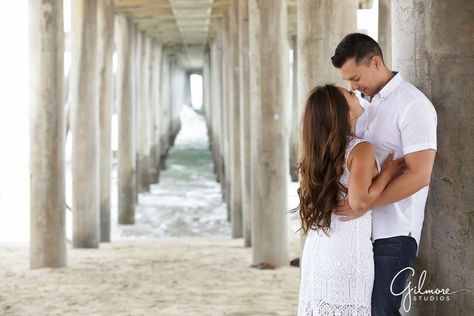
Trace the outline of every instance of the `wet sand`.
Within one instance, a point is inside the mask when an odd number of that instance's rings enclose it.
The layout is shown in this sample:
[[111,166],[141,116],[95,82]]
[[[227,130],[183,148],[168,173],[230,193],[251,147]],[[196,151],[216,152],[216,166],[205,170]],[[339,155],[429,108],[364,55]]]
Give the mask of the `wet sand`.
[[[251,268],[251,248],[243,248],[243,239],[211,238],[160,238],[155,240],[119,241],[101,245],[99,249],[73,249],[68,246],[68,268],[29,270],[28,244],[0,244],[0,315],[12,316],[71,315],[248,315],[296,315],[299,274],[298,268],[288,266],[274,270],[260,270]],[[290,260],[298,254],[298,238],[290,235]]]

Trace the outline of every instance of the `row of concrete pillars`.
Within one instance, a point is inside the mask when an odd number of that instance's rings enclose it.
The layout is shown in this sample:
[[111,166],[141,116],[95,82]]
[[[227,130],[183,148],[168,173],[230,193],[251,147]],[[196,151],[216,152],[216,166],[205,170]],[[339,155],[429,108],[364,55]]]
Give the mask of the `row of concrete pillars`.
[[[345,33],[355,31],[357,0],[331,1],[297,0],[297,34],[288,34],[286,0],[234,0],[220,22],[216,35],[210,42],[203,69],[205,109],[218,178],[222,185],[225,200],[228,204],[233,237],[244,237],[245,246],[252,246],[254,264],[286,265],[288,261],[287,187],[290,155],[294,166],[298,154],[295,148],[299,117],[308,90],[315,85],[327,82],[342,83],[328,60],[336,45]],[[417,271],[428,270],[425,288],[469,289],[474,283],[472,270],[473,214],[473,178],[472,147],[465,144],[474,136],[473,91],[469,83],[474,73],[473,26],[474,2],[467,0],[440,1],[418,0],[389,1],[379,0],[379,36],[388,64],[417,86],[433,101],[438,113],[438,150],[417,263]],[[63,59],[64,44],[62,0],[48,1],[30,1],[32,86],[31,102],[31,267],[66,265],[64,229],[64,137]],[[116,77],[117,109],[120,119],[119,154],[119,212],[122,223],[132,222],[137,191],[146,189],[179,127],[177,103],[172,93],[179,84],[174,82],[174,67],[170,56],[157,42],[149,39],[126,17],[119,15],[116,19],[118,70]],[[110,171],[101,165],[111,154],[100,145],[101,135],[109,133],[106,121],[110,115],[110,58],[113,18],[112,1],[74,1],[73,64],[71,76],[73,153],[73,182],[74,246],[98,247],[100,231],[108,231],[100,226],[102,194],[109,194],[98,185],[108,179]],[[423,315],[468,314],[474,307],[468,294],[459,294],[456,305],[433,301],[413,306],[413,313]],[[289,99],[289,43],[294,46],[293,93]],[[290,109],[288,99],[294,100]]]
[[[110,241],[110,193],[112,158],[111,143],[111,118],[114,111],[118,116],[118,146],[117,159],[118,183],[118,219],[120,224],[133,224],[138,193],[148,191],[151,183],[157,182],[168,152],[180,127],[179,112],[184,100],[185,79],[186,73],[156,39],[150,37],[127,17],[114,14],[114,0],[99,0],[73,1],[71,43],[72,63],[68,81],[64,77],[64,66],[65,36],[63,28],[63,0],[51,1],[30,1],[31,98],[30,103],[30,199],[31,203],[30,240],[30,264],[32,268],[43,267],[60,267],[66,265],[65,216],[65,136],[68,125],[72,134],[72,204],[73,234],[72,243],[74,247],[95,248],[102,242]],[[64,85],[70,91],[71,105],[69,110],[65,111]],[[113,74],[112,63],[114,49],[117,57],[117,72]]]
[[[243,237],[245,246],[253,246],[253,264],[267,263],[273,266],[288,265],[287,188],[289,167],[294,167],[298,154],[297,146],[299,117],[308,91],[316,85],[331,82],[347,86],[329,62],[337,44],[345,34],[356,31],[357,0],[333,1],[297,0],[297,34],[287,34],[287,1],[261,0],[234,0],[220,23],[217,35],[211,42],[206,56],[204,69],[205,109],[218,178],[221,183],[231,222],[233,237]],[[400,72],[408,80],[420,88],[434,102],[439,118],[438,153],[433,175],[417,267],[418,272],[427,269],[430,276],[424,286],[428,288],[447,287],[459,289],[470,288],[474,282],[472,270],[473,247],[465,248],[473,243],[472,221],[474,200],[468,191],[473,188],[472,148],[462,141],[473,138],[473,88],[465,86],[473,75],[473,24],[474,2],[466,0],[435,2],[427,0],[409,0],[399,1],[379,0],[379,39],[387,65]],[[444,304],[436,300],[415,305],[411,311],[416,315],[465,314],[474,309],[468,294],[458,295],[456,304]],[[292,81],[289,85],[288,44],[294,49]],[[290,99],[287,94],[289,86],[294,88]],[[292,169],[292,176],[295,181],[298,177]]]
[[[221,183],[231,222],[233,237],[243,237],[245,246],[253,246],[253,265],[268,264],[272,266],[288,265],[288,220],[287,193],[288,175],[291,171],[293,179],[297,180],[294,167],[298,156],[298,124],[307,93],[311,87],[324,82],[341,82],[336,70],[330,65],[329,60],[339,40],[346,34],[357,30],[357,1],[351,0],[332,2],[306,0],[297,2],[297,35],[288,34],[287,17],[287,6],[285,1],[234,1],[220,22],[219,29],[207,52],[203,73],[204,87],[204,103],[218,179]],[[293,51],[293,69],[289,70],[289,57],[290,45]],[[290,89],[289,75],[292,71],[293,82]],[[292,102],[287,102],[292,89]]]

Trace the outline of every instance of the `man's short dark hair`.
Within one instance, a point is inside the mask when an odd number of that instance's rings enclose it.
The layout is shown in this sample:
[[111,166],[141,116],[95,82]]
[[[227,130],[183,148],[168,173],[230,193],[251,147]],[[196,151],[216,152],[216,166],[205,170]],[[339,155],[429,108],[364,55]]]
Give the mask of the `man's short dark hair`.
[[361,33],[352,33],[345,36],[335,49],[335,54],[331,58],[332,64],[337,68],[341,68],[345,63],[348,59],[355,58],[355,62],[358,64],[366,59],[375,56],[379,56],[383,62],[383,57],[381,49],[377,42],[369,36]]

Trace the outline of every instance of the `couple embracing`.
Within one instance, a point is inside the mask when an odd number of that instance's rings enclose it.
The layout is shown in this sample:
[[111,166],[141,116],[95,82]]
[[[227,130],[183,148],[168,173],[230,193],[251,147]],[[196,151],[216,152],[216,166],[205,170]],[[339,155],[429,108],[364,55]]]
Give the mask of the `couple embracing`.
[[403,292],[409,271],[398,272],[413,265],[418,251],[429,184],[437,146],[436,141],[437,116],[434,107],[424,94],[384,64],[382,52],[376,41],[364,34],[353,33],[348,35],[339,43],[331,60],[344,79],[350,83],[350,90],[331,85],[315,87],[309,94],[301,121],[301,156],[298,166],[300,177],[299,197],[301,202],[298,208],[306,238],[301,260],[301,278],[298,315],[362,315],[387,316],[398,315]]

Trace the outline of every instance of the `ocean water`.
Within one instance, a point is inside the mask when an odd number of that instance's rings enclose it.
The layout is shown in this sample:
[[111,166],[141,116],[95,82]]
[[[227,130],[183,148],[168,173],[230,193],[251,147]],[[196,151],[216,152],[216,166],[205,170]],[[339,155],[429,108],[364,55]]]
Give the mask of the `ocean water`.
[[[191,236],[230,236],[230,225],[227,220],[226,205],[223,201],[220,185],[216,180],[211,152],[209,148],[209,141],[204,117],[188,106],[183,106],[181,114],[181,128],[174,145],[170,150],[166,164],[166,169],[161,171],[159,183],[152,184],[149,192],[139,194],[139,204],[136,209],[135,225],[117,225],[117,207],[116,202],[112,204],[112,240],[145,238]],[[114,168],[112,200],[117,201],[116,171]]]
[[[136,220],[134,225],[118,225],[117,202],[117,172],[115,164],[112,171],[111,196],[112,240],[147,239],[161,237],[184,236],[231,237],[230,224],[227,220],[226,204],[223,202],[221,189],[214,173],[214,167],[204,117],[189,107],[183,106],[181,117],[182,128],[176,139],[175,144],[171,149],[166,163],[167,169],[161,171],[159,183],[152,184],[150,192],[139,195],[139,203],[136,209]],[[29,198],[28,165],[23,162],[14,171],[22,176],[15,176],[19,183],[11,186],[10,191],[4,190],[0,192],[1,203],[0,218],[3,225],[0,231],[0,241],[9,242],[27,242],[29,238]],[[66,202],[68,207],[66,210],[66,238],[72,240],[72,212],[70,208],[72,202],[71,137],[69,133],[66,143]],[[296,191],[298,183],[288,181],[288,211],[298,205]],[[288,214],[289,232],[294,233],[299,227],[298,214]]]
[[[221,186],[216,180],[205,120],[203,116],[187,106],[183,106],[181,117],[182,128],[176,139],[175,144],[170,150],[168,158],[166,162],[167,168],[161,171],[159,183],[152,184],[149,193],[139,194],[139,204],[136,210],[136,220],[134,225],[117,225],[117,199],[116,170],[114,169],[113,177],[112,206],[112,240],[131,239],[147,239],[159,237],[199,236],[212,237],[231,237],[231,226],[227,219],[226,205],[222,199]],[[299,184],[288,182],[288,211],[298,205],[298,198],[295,192]],[[294,233],[299,227],[299,222],[297,214],[288,214],[289,233]]]

